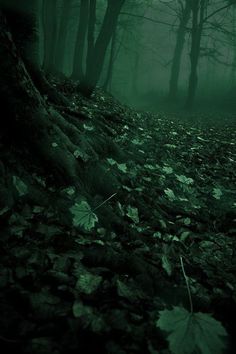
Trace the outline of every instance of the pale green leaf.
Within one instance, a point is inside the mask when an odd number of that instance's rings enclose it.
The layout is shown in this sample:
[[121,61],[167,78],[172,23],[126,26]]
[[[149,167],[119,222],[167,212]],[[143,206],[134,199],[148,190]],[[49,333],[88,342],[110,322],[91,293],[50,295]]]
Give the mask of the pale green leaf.
[[137,145],[142,145],[143,143],[143,142],[137,139],[133,139],[131,142],[132,144]]
[[164,166],[162,170],[163,170],[164,173],[168,174],[172,174],[173,172],[173,168],[172,167]]
[[189,178],[183,175],[176,175],[177,180],[182,183],[188,185],[189,185],[193,184],[194,180],[191,178]]
[[172,273],[172,267],[170,262],[167,256],[163,254],[162,257],[162,266],[163,268],[170,277]]
[[126,214],[134,223],[138,223],[139,221],[138,209],[134,207],[131,207],[130,204],[127,208],[127,212]]
[[89,295],[93,293],[97,290],[100,285],[102,281],[102,277],[98,275],[93,275],[92,273],[86,272],[84,274],[80,274],[76,283],[75,289],[79,291],[80,292]]
[[113,159],[111,158],[107,158],[108,163],[112,166],[116,164],[118,163]]
[[70,196],[74,195],[76,190],[75,191],[75,187],[71,186],[68,187],[63,189],[62,192],[63,193],[64,193]]
[[227,336],[227,332],[219,321],[215,320],[211,315],[202,313],[191,313],[181,307],[174,307],[173,310],[165,310],[159,312],[160,317],[156,324],[161,329],[169,333],[168,337],[169,347],[172,353],[177,354],[189,354],[193,353],[210,354],[222,354],[225,348],[225,344],[223,338]]
[[147,182],[151,182],[153,180],[149,177],[142,177],[143,180]]
[[75,203],[70,209],[71,214],[72,212],[73,218],[73,225],[76,227],[80,226],[89,231],[90,230],[95,226],[95,224],[98,220],[97,216],[93,212],[89,205],[86,201],[82,201],[79,203]]
[[218,200],[220,200],[220,199],[223,194],[221,190],[222,189],[216,188],[214,188],[213,191],[213,197]]
[[117,168],[121,171],[125,173],[127,172],[127,167],[125,163],[119,164],[117,162]]
[[28,192],[28,188],[26,184],[17,176],[13,176],[13,184],[15,187],[20,197],[26,195]]
[[171,144],[165,144],[164,146],[171,149],[174,149],[178,146]]
[[91,125],[83,124],[83,128],[88,131],[93,131],[94,129],[95,128]]
[[129,192],[133,191],[133,189],[124,185],[123,184],[122,188],[127,191]]
[[190,232],[188,231],[183,231],[185,232],[181,233],[180,240],[183,242],[187,239],[190,234]]
[[160,232],[155,232],[153,235],[154,238],[158,238],[161,239],[162,235]]
[[156,169],[156,167],[150,164],[146,164],[143,166],[147,169],[152,170],[152,171]]
[[169,188],[168,188],[164,190],[164,192],[171,201],[173,201],[177,198],[176,197],[173,191]]
[[85,162],[86,162],[90,159],[89,158],[88,154],[79,149],[76,149],[73,154],[76,158],[80,158]]
[[191,223],[191,219],[187,217],[188,218],[184,218],[183,221],[183,223],[187,226],[189,226]]

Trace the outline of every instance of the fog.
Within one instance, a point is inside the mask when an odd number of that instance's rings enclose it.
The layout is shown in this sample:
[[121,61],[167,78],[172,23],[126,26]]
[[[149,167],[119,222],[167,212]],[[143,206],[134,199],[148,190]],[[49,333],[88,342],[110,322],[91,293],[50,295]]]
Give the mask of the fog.
[[[191,49],[194,40],[193,36],[194,30],[193,12],[189,10],[188,18],[182,26],[184,31],[176,93],[171,99],[170,86],[171,70],[173,70],[174,55],[180,26],[185,8],[190,5],[191,0],[151,0],[153,1],[143,0],[136,1],[126,0],[120,12],[116,28],[107,48],[102,70],[97,86],[103,87],[106,81],[106,90],[122,102],[139,109],[158,110],[179,110],[187,107],[193,110],[214,110],[235,112],[236,45],[235,24],[236,9],[235,5],[229,6],[229,1],[221,0],[217,1],[207,0],[203,1],[202,10],[199,4],[197,16],[197,30],[201,31],[200,37],[199,52],[193,55],[197,55],[196,73],[197,77],[192,102],[186,105],[188,94],[191,71],[193,67],[194,58],[191,63]],[[76,59],[75,52],[75,46],[79,22],[81,5],[79,0],[67,2],[67,17],[65,20],[65,2],[59,0],[54,2],[56,14],[55,24],[56,28],[54,39],[57,43],[61,41],[59,29],[61,21],[64,17],[65,43],[63,49],[63,62],[59,68],[54,62],[53,73],[59,73],[69,78],[76,79],[72,74]],[[44,61],[45,41],[50,30],[45,23],[43,9],[43,2],[39,2],[40,19],[40,56],[42,66]],[[94,42],[99,35],[106,11],[107,2],[103,0],[96,0],[96,17],[94,33]],[[85,70],[87,44],[85,42],[85,50],[83,54],[83,66]],[[203,22],[201,30],[201,10],[203,18]]]

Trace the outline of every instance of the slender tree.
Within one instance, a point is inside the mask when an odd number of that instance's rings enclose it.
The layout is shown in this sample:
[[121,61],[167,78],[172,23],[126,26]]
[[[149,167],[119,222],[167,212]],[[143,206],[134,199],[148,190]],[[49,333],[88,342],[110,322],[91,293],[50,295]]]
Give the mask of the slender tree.
[[107,73],[105,81],[103,85],[103,89],[106,91],[109,89],[111,92],[111,87],[112,81],[114,64],[115,58],[116,42],[117,30],[115,29],[113,33],[111,43],[110,50],[109,61],[108,66]]
[[235,4],[233,8],[232,21],[232,37],[233,53],[232,68],[231,66],[230,81],[231,91],[235,90],[236,82],[236,6]]
[[120,12],[125,0],[116,0],[115,2],[111,0],[107,0],[107,6],[105,15],[98,35],[96,41],[94,40],[94,36],[96,13],[96,0],[90,0],[89,22],[88,29],[88,44],[86,64],[86,71],[84,79],[81,83],[80,87],[82,92],[86,95],[90,96],[97,84],[99,80],[103,67],[105,59],[106,52],[115,30]]
[[201,42],[204,25],[207,21],[218,13],[228,8],[236,3],[236,0],[229,0],[225,1],[224,5],[215,9],[211,13],[207,14],[207,8],[210,0],[189,0],[191,4],[192,21],[191,36],[191,42],[190,61],[191,67],[189,79],[188,90],[186,104],[186,109],[192,109],[194,102],[197,88],[198,78],[198,65],[200,56]]
[[179,25],[176,36],[176,42],[174,52],[171,69],[171,73],[169,85],[169,98],[172,100],[176,100],[178,92],[178,83],[180,71],[181,61],[184,46],[185,40],[186,31],[186,27],[190,18],[191,10],[191,6],[189,1],[185,0],[184,3],[181,1],[179,1],[181,7],[181,11],[180,16]]
[[56,43],[55,54],[55,65],[56,69],[60,72],[63,72],[63,68],[64,64],[67,45],[66,46],[66,41],[69,28],[70,16],[70,15],[72,11],[72,4],[73,0],[63,0],[62,5],[62,9],[59,24],[58,34]]
[[[86,65],[86,76],[89,75],[87,74],[89,69],[93,64],[93,57],[95,42],[95,37],[96,17],[96,10],[97,0],[90,0],[89,7],[89,18],[88,25],[87,42],[87,46]],[[85,81],[87,80],[85,79],[84,79]]]
[[89,1],[87,0],[81,0],[80,3],[80,8],[79,23],[76,38],[76,42],[74,52],[73,67],[72,74],[72,78],[81,81],[84,79],[83,61],[85,52],[85,46],[87,29],[89,16]]
[[192,20],[191,39],[191,49],[190,54],[191,70],[189,80],[188,92],[186,104],[186,108],[191,109],[193,106],[196,91],[197,87],[198,77],[197,71],[200,54],[201,37],[202,35],[204,21],[204,17],[208,1],[209,0],[192,0],[191,3]]

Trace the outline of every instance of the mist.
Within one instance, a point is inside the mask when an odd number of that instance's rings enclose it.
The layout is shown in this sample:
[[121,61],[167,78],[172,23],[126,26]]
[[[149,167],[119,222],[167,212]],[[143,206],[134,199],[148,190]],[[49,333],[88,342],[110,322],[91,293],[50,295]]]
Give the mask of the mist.
[[[126,1],[119,16],[114,35],[107,48],[102,71],[97,85],[103,88],[106,81],[106,90],[122,102],[139,109],[148,109],[153,111],[164,110],[181,111],[189,106],[190,110],[217,111],[235,112],[235,79],[236,75],[235,32],[235,5],[225,7],[225,1],[207,1],[203,9],[203,25],[200,24],[200,9],[197,15],[198,27],[201,32],[196,67],[197,83],[191,104],[186,104],[191,72],[191,46],[194,40],[192,36],[193,30],[193,18],[190,8],[187,16],[184,12],[188,2],[182,1]],[[74,0],[66,3],[67,10],[65,14],[65,4],[59,0],[55,4],[54,10],[57,14],[55,27],[57,31],[53,40],[60,48],[60,41],[64,40],[61,47],[60,62],[56,61],[51,69],[52,74],[56,72],[64,75],[68,78],[73,78],[73,65],[76,65],[75,49],[77,32],[79,24],[80,2]],[[94,34],[94,40],[98,36],[106,10],[106,1],[97,1],[97,7]],[[43,28],[44,19],[42,13],[40,24],[40,56],[42,66],[44,61],[44,36],[47,36],[47,28]],[[179,67],[174,69],[174,57],[178,39],[182,27],[182,42],[180,50]],[[175,93],[170,94],[171,70],[179,70],[176,84]],[[59,33],[61,19],[64,33],[63,40]],[[83,66],[86,61],[86,42],[83,57]]]

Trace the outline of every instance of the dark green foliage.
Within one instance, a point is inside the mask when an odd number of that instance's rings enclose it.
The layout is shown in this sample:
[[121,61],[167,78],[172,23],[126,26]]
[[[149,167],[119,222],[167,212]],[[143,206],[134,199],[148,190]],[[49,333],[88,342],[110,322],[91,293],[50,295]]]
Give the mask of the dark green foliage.
[[[172,353],[190,354],[196,349],[202,353],[215,354],[223,347],[221,339],[226,333],[220,323],[226,328],[232,347],[227,347],[230,354],[235,352],[236,280],[235,199],[235,132],[229,124],[222,122],[220,127],[202,123],[209,115],[187,117],[187,124],[182,115],[156,114],[138,112],[120,104],[112,97],[97,89],[89,100],[78,95],[77,85],[67,80],[60,82],[51,79],[47,87],[53,88],[54,98],[36,81],[19,55],[20,51],[24,60],[24,35],[27,43],[33,40],[33,17],[16,19],[13,12],[7,14],[10,29],[0,13],[1,36],[0,47],[1,98],[4,102],[1,107],[7,111],[2,120],[2,127],[7,117],[8,133],[0,136],[0,351],[4,353],[33,354],[167,354],[168,342],[156,325],[170,333],[169,340]],[[196,309],[191,314],[182,308],[188,303],[186,287],[179,264],[179,257],[184,259],[189,286]],[[12,31],[18,50],[7,34]],[[18,35],[17,30],[23,20],[25,28]],[[114,2],[109,0],[110,12]],[[184,339],[185,329],[189,336]]]
[[[227,214],[234,216],[233,170],[234,134],[228,129],[207,128],[169,120],[165,117],[136,112],[122,106],[107,96],[98,93],[92,102],[78,97],[84,119],[79,122],[83,142],[76,154],[83,157],[83,174],[79,176],[83,183],[76,188],[72,185],[62,188],[56,179],[41,167],[35,160],[29,164],[29,156],[25,155],[24,162],[12,153],[4,157],[1,166],[1,187],[9,179],[13,189],[14,199],[0,215],[1,229],[1,304],[2,314],[0,322],[2,348],[7,351],[11,348],[15,349],[15,343],[8,340],[18,341],[18,353],[50,353],[53,349],[62,354],[92,351],[97,354],[164,353],[168,345],[162,335],[155,327],[159,312],[172,305],[187,304],[185,283],[180,279],[179,254],[184,254],[187,268],[192,269],[190,283],[197,312],[213,312],[215,317],[223,323],[231,338],[235,322],[230,320],[229,315],[236,315],[234,270],[236,262],[233,252],[235,245],[233,225]],[[92,225],[81,223],[81,199],[87,211],[96,214],[98,221]],[[112,199],[95,210],[111,193],[117,193]],[[89,155],[85,147],[93,145],[94,155]],[[213,347],[217,341],[213,334]],[[113,116],[113,121],[105,119]]]

